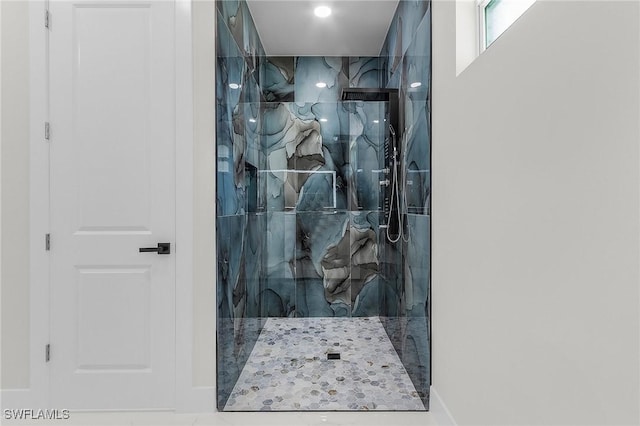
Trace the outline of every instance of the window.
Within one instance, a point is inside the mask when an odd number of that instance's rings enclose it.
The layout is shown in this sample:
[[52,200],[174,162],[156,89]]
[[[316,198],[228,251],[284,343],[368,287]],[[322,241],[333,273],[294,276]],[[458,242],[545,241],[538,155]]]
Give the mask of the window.
[[477,0],[479,15],[479,30],[480,52],[484,51],[491,44],[537,0]]

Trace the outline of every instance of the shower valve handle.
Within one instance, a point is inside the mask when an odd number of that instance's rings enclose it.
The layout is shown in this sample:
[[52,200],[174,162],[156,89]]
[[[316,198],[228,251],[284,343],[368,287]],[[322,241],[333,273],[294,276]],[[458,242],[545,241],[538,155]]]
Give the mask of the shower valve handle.
[[389,186],[390,184],[390,183],[389,179],[387,179],[379,181],[379,185],[382,186]]

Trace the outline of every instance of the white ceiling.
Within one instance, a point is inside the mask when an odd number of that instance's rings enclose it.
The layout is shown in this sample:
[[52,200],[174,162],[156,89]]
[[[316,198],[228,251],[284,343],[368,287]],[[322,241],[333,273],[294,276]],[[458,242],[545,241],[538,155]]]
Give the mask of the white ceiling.
[[[383,44],[399,0],[344,0],[322,1],[296,0],[248,0],[248,4],[262,42],[267,54],[273,56],[378,56]],[[313,11],[317,5],[326,5],[332,8],[332,14],[327,18],[316,18]]]

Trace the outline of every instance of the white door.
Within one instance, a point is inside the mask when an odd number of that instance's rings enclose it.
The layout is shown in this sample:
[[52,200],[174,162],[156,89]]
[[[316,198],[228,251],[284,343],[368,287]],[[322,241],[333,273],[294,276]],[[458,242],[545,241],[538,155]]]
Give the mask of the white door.
[[[50,361],[51,406],[73,409],[157,409],[174,407],[175,377],[175,258],[174,254],[175,214],[175,115],[174,4],[167,0],[145,1],[76,0],[50,2],[49,55],[50,101],[51,281]],[[171,243],[171,254],[141,253],[138,248],[157,247],[157,243]]]

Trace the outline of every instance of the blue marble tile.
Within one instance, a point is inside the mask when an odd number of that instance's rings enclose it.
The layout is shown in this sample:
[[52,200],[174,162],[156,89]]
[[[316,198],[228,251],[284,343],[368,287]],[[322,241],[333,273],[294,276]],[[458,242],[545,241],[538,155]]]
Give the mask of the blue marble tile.
[[405,163],[406,181],[406,200],[409,213],[428,214],[429,210],[431,190],[430,185],[431,180],[430,165],[430,134],[427,122],[428,118],[426,108],[426,102],[422,101],[410,102],[412,114],[412,122],[409,126],[410,130],[407,139]]
[[344,192],[336,186],[336,176],[334,171],[321,169],[309,174],[298,174],[298,179],[304,179],[304,183],[301,185],[299,197],[296,203],[296,211],[301,212],[336,211],[338,206],[343,208],[339,210],[344,210]]
[[298,212],[297,216],[298,236],[298,248],[299,256],[308,258],[316,273],[321,278],[324,289],[324,297],[334,311],[334,316],[350,315],[351,296],[350,281],[350,240],[349,213],[345,212]]
[[408,50],[403,62],[403,79],[402,88],[406,95],[404,96],[405,126],[407,130],[405,165],[407,172],[407,200],[409,212],[421,214],[427,213],[430,199],[430,112],[428,106],[428,95],[430,87],[430,9],[425,16],[417,31],[416,37]]
[[[431,11],[428,10],[419,26],[403,59],[403,83],[402,88],[409,89],[409,94],[413,100],[426,100],[426,96],[428,92],[430,83],[431,55]],[[414,87],[419,83],[420,87]]]
[[334,317],[334,312],[329,301],[326,299],[322,276],[315,268],[310,258],[305,254],[305,248],[302,247],[303,241],[298,240],[299,250],[301,255],[296,264],[296,317]]
[[295,58],[290,56],[288,57],[266,57],[261,63],[261,84],[266,102],[294,102]]
[[354,308],[353,316],[367,316],[378,315],[378,286],[379,268],[378,243],[379,215],[377,211],[350,212],[350,273],[351,303]]
[[342,167],[348,160],[346,156],[347,152],[344,145],[347,141],[350,125],[350,111],[346,106],[346,102],[322,102],[320,103],[307,103],[303,105],[297,104],[293,105],[296,115],[302,119],[311,119],[319,121],[320,125],[323,144],[330,149],[334,163]]
[[246,310],[245,317],[250,318],[256,318],[261,316],[261,312],[260,295],[264,286],[264,277],[263,270],[265,262],[264,258],[267,251],[265,244],[265,240],[267,228],[267,216],[263,213],[249,213],[247,216],[247,230],[244,254],[246,289]]
[[381,80],[383,69],[381,66],[381,57],[349,57],[349,87],[360,88],[373,88],[384,87]]
[[385,172],[384,143],[386,133],[386,103],[376,102],[349,102],[350,110],[351,108],[349,142],[350,147],[349,156],[351,200],[350,209],[355,211],[362,210],[376,210],[382,207],[383,191],[380,182],[390,178],[389,173]]
[[303,104],[285,103],[267,104],[263,121],[263,139],[267,160],[267,209],[275,211],[296,209],[301,210],[320,210],[328,208],[346,209],[348,161],[348,142],[341,134],[348,125],[347,113],[336,103]]
[[245,161],[255,167],[261,169],[262,149],[261,121],[262,117],[260,103],[244,103],[242,106],[243,111],[242,122],[244,126],[245,152]]
[[243,75],[243,83],[240,89],[241,93],[241,104],[236,107],[237,112],[234,122],[234,126],[241,128],[244,136],[245,150],[245,159],[255,165],[258,165],[258,159],[261,148],[261,90],[255,79],[255,73],[248,72],[246,66]]
[[240,8],[242,12],[242,26],[243,24],[242,43],[238,45],[242,47],[243,53],[249,69],[252,74],[255,70],[256,79],[259,83],[258,71],[260,67],[260,60],[265,54],[264,49],[246,1],[242,1]]
[[[430,9],[430,1],[422,0],[401,0],[399,3],[393,18],[386,38],[381,51],[381,56],[386,59],[384,62],[385,76],[383,76],[383,82],[387,88],[397,88],[398,86],[392,83],[394,80],[394,75],[402,64],[402,59],[410,45],[416,39],[421,37],[425,34],[417,34],[418,28],[424,20],[425,15]],[[430,27],[429,29],[429,39],[430,37]]]
[[261,142],[265,160],[265,166],[259,172],[264,179],[265,191],[265,208],[269,211],[284,211],[285,207],[285,198],[284,194],[286,175],[282,170],[287,170],[287,159],[285,146],[283,141],[289,129],[292,125],[286,105],[281,103],[268,103],[263,105],[262,128],[261,126],[262,135]]
[[430,2],[423,0],[400,0],[396,14],[400,19],[399,21],[402,28],[400,32],[402,35],[401,53],[404,54],[413,40],[416,36],[417,29],[430,6]]
[[[347,187],[350,173],[349,162],[349,137],[348,139],[350,120],[348,111],[345,107],[344,103],[336,103],[331,102],[325,103],[305,104],[310,107],[310,114],[309,118],[318,121],[320,125],[320,133],[325,154],[325,165],[320,169],[326,171],[336,171],[337,201],[337,208],[342,210],[347,208],[346,200],[347,194]],[[297,103],[296,105],[298,114],[302,116],[302,112]]]
[[296,214],[287,212],[267,212],[267,218],[265,247],[267,248],[264,271],[265,275],[265,282],[260,297],[262,312],[263,317],[277,316],[284,317],[293,316],[295,312],[295,270],[296,248]]
[[405,249],[405,255],[407,266],[406,270],[404,296],[405,294],[405,301],[404,308],[409,316],[426,316],[428,298],[430,282],[430,216],[422,215],[408,214],[409,241]]
[[394,73],[390,74],[386,87],[386,88],[393,89],[400,89],[401,87],[402,81],[403,67],[399,66]]
[[237,107],[242,116],[236,115],[234,122],[234,126],[243,127],[242,131],[244,136],[244,151],[245,160],[258,168],[261,149],[261,120],[262,116],[261,111],[261,90],[255,79],[256,73],[252,73],[245,71],[243,77],[243,81],[241,89],[241,104]]
[[380,287],[379,278],[377,275],[365,284],[355,298],[353,303],[352,314],[353,317],[366,317],[379,316],[380,309],[379,304],[380,304],[379,297]]
[[391,80],[391,76],[401,63],[402,57],[402,17],[398,14],[399,8],[398,7],[390,24],[389,30],[381,51],[381,55],[385,58],[385,68],[386,74],[385,79],[387,82]]
[[216,57],[226,57],[237,56],[237,46],[227,26],[224,21],[224,17],[219,9],[216,14]]
[[385,317],[394,317],[402,315],[402,301],[404,272],[402,244],[393,244],[388,241],[385,228],[378,230],[379,252],[379,286],[380,316]]
[[[295,102],[304,103],[331,102],[336,102],[340,100],[342,89],[348,87],[349,83],[348,78],[349,66],[347,57],[297,57],[295,68]],[[326,86],[322,87],[316,85],[323,82]]]
[[246,290],[244,278],[244,247],[242,243],[246,235],[246,217],[242,215],[218,217],[216,222],[217,250],[218,254],[217,258],[218,318],[233,318],[244,313],[246,298]]
[[244,207],[244,198],[238,189],[235,184],[234,169],[234,164],[231,145],[231,137],[228,133],[228,129],[223,126],[219,122],[217,128],[217,138],[219,142],[217,148],[217,178],[216,182],[217,188],[216,200],[218,217],[230,215],[240,214]]
[[268,172],[267,189],[267,205],[270,210],[294,209],[297,204],[301,189],[311,175],[305,172],[312,172],[323,166],[326,162],[320,131],[320,122],[313,120],[302,120],[291,109],[291,103],[272,104],[265,112],[263,131],[265,135],[265,140]]
[[217,176],[217,212],[218,216],[240,214],[245,211],[246,203],[244,193],[245,180],[244,173],[245,132],[244,127],[238,124],[244,122],[243,115],[244,109],[240,107],[242,100],[242,88],[245,77],[245,63],[226,26],[222,22],[222,16],[218,13],[218,47],[216,63],[216,136]]
[[216,4],[218,12],[222,19],[222,21],[218,23],[216,29],[219,35],[220,34],[222,26],[226,27],[233,38],[237,46],[244,46],[244,42],[243,38],[244,34],[244,9],[242,6],[245,2],[241,0],[217,0]]
[[384,88],[388,87],[388,82],[390,75],[390,64],[389,47],[385,39],[385,42],[382,47],[380,54],[379,60],[380,70],[380,77],[379,75],[380,83],[380,87]]
[[430,266],[430,247],[428,207],[430,200],[430,112],[429,105],[431,57],[430,47],[431,21],[429,2],[401,1],[381,54],[385,56],[386,88],[400,88],[404,114],[402,125],[406,132],[401,144],[402,158],[402,170],[406,171],[407,178],[406,193],[408,212],[417,214],[408,214],[408,243],[390,243],[383,234],[380,240],[380,272],[379,285],[380,315],[386,330],[424,403],[428,407],[430,374],[429,367],[429,327],[428,318]]

